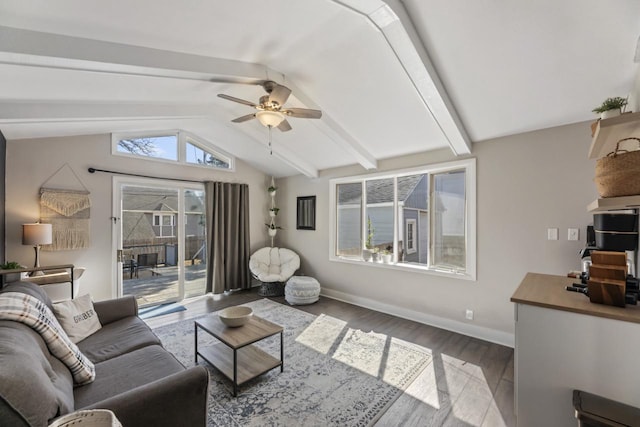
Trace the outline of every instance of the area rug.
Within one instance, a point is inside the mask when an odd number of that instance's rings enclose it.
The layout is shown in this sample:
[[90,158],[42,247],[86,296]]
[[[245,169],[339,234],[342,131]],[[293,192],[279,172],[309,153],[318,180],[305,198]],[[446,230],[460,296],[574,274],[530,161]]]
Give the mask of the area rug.
[[[277,368],[240,386],[237,398],[231,395],[232,386],[229,380],[201,359],[197,363],[208,367],[211,375],[208,426],[366,426],[374,423],[431,361],[430,350],[386,335],[350,329],[344,321],[325,315],[316,316],[269,300],[264,299],[245,304],[253,309],[254,314],[284,327],[284,373]],[[165,347],[186,366],[194,366],[194,318],[153,329]],[[280,349],[279,334],[255,344],[277,357]],[[204,333],[198,333],[199,346],[215,343],[215,339]]]

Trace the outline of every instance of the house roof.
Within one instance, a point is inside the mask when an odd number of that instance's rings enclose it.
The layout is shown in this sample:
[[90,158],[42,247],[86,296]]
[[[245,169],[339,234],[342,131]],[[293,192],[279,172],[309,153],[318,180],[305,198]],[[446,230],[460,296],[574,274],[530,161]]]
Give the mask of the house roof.
[[[122,206],[123,211],[165,212],[178,212],[178,193],[174,191],[144,187],[126,187],[123,195]],[[192,191],[185,192],[185,209],[187,213],[192,212],[204,212],[204,200],[199,197]]]
[[[392,203],[394,195],[393,179],[389,178],[387,179],[370,180],[366,181],[367,199],[367,204],[388,203]],[[338,191],[338,201],[340,205],[360,204],[361,200],[362,187],[360,183],[339,184]],[[412,175],[398,178],[398,201],[405,201],[410,195],[425,175]]]

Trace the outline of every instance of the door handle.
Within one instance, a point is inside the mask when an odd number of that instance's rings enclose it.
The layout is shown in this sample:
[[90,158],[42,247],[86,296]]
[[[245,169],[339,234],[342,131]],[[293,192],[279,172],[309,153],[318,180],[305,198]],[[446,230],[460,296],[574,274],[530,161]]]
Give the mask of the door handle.
[[117,262],[124,262],[123,255],[123,250],[119,249],[117,251]]

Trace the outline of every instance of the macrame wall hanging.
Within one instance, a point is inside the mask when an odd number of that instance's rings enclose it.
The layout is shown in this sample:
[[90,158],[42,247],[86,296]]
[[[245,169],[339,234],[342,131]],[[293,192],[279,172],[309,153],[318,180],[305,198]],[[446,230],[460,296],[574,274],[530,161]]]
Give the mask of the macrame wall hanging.
[[[50,251],[71,250],[88,248],[90,241],[89,223],[90,217],[90,193],[70,166],[66,163],[44,183],[40,190],[40,219],[42,223],[52,223],[52,244],[43,246],[43,250]],[[80,184],[81,189],[68,189],[68,182],[63,189],[60,183],[51,185],[56,177],[70,171],[76,182]]]

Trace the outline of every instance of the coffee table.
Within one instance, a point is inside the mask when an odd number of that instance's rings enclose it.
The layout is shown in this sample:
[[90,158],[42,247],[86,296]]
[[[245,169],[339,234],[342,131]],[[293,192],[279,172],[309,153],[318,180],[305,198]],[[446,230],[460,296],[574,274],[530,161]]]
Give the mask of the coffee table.
[[[225,376],[233,382],[233,397],[237,396],[238,386],[279,366],[282,373],[284,368],[283,333],[282,327],[257,316],[252,316],[246,324],[240,327],[233,328],[225,326],[216,314],[195,321],[195,358],[196,364],[199,356],[216,368]],[[280,359],[273,356],[251,344],[280,333]],[[218,340],[216,344],[202,348],[198,347],[198,329],[201,329]]]

